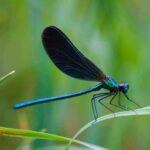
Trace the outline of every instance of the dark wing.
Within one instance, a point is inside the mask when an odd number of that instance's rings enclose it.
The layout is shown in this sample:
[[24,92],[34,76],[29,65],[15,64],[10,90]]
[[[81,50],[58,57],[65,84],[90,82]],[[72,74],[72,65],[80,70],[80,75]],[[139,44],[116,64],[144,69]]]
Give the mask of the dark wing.
[[66,74],[72,77],[85,80],[98,81],[100,81],[106,77],[104,73],[95,65],[87,58],[76,48],[62,31],[57,28],[53,26],[49,26],[51,27],[47,27],[43,32],[42,37],[43,44],[46,51],[48,55],[57,67]]

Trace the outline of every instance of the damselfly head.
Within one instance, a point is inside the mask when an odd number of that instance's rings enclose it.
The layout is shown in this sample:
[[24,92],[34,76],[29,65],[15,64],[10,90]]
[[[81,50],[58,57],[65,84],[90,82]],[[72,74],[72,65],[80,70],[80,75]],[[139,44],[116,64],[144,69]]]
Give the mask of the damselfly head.
[[127,83],[123,83],[119,84],[119,87],[120,91],[124,92],[122,93],[127,93],[129,88],[129,84]]

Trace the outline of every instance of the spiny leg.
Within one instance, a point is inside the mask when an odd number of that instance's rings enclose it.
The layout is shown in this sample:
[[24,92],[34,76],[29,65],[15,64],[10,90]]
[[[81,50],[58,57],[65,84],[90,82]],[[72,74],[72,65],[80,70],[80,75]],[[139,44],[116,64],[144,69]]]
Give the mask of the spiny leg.
[[[137,114],[135,110],[124,106],[121,104],[121,98],[118,102],[118,105],[123,106],[121,107],[125,108],[128,112],[129,110],[135,112],[133,113]],[[133,103],[134,103],[134,102],[133,101]]]
[[141,108],[141,106],[132,100],[126,95],[128,94],[123,93],[127,99],[128,100],[133,103],[140,108]]
[[131,108],[126,107],[121,104],[121,99],[120,90],[119,92],[119,96],[118,105],[123,109],[127,111],[132,109],[129,109]]
[[[94,97],[91,99],[92,107],[93,112],[95,120],[99,117],[98,116],[96,105],[96,98],[99,97],[100,94],[96,94],[92,96]],[[102,92],[102,94],[103,94],[103,93]]]
[[[101,95],[102,99],[109,97],[107,96],[111,96],[110,95],[110,93],[99,93],[101,94],[97,94],[93,95],[93,98],[91,99],[92,107],[93,112],[95,120],[99,117],[98,116],[96,105],[96,98],[100,97]],[[109,94],[109,95],[108,95],[108,94]]]
[[[129,109],[125,107],[122,105],[121,106],[120,100],[121,102],[120,92],[121,91],[115,93],[115,94],[111,99],[109,103],[114,106],[121,109],[125,110],[129,110]],[[120,96],[118,97],[119,101],[118,99],[118,105],[112,103],[117,94]],[[118,94],[118,93],[119,93],[120,94]]]
[[94,116],[95,121],[98,117],[96,106],[95,101],[97,99],[93,98],[91,100],[92,105],[92,109]]
[[110,92],[108,93],[109,92],[105,93],[107,92],[103,93],[94,94],[92,99],[91,100],[92,104],[92,108],[95,120],[96,120],[96,119],[98,116],[96,105],[96,98],[105,96],[109,94],[110,94]]
[[121,109],[123,108],[117,105],[112,103],[116,96],[117,96],[118,92],[116,92],[112,98],[110,100],[109,104],[114,106],[118,108],[122,108]]
[[[114,94],[112,93],[110,93],[110,94],[98,100],[98,102],[111,112],[114,113],[114,111],[113,111],[108,107],[101,102],[101,101],[110,96]],[[114,96],[113,95],[113,97],[114,97]]]
[[101,93],[95,94],[94,93],[93,98],[96,98],[108,95],[109,94],[111,93],[109,92],[105,93]]

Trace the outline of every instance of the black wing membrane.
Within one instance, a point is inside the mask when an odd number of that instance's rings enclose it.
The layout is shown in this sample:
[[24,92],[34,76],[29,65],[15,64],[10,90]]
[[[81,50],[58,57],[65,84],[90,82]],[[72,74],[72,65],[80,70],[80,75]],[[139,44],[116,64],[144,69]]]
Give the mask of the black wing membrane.
[[96,81],[100,81],[106,77],[104,73],[95,65],[78,50],[67,37],[62,31],[57,28],[53,26],[49,26],[51,27],[47,27],[43,32],[42,37],[42,41],[45,49],[48,55],[54,63],[61,71],[70,76],[76,78],[85,80]]

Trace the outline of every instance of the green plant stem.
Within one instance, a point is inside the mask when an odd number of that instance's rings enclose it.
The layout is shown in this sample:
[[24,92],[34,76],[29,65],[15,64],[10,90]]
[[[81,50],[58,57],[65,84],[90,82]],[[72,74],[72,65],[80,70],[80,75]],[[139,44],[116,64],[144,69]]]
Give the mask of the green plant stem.
[[[69,138],[57,135],[48,133],[40,132],[30,130],[16,129],[10,128],[0,127],[0,135],[3,136],[9,136],[19,138],[26,138],[39,139],[48,140],[62,142],[68,143],[71,139]],[[73,140],[72,142],[76,144],[78,144],[91,149],[94,150],[107,150],[105,149],[95,145],[84,142],[77,140]]]
[[150,106],[146,107],[145,107],[134,110],[119,112],[107,115],[100,117],[96,120],[94,120],[90,122],[85,125],[77,132],[76,133],[72,138],[68,145],[67,146],[66,150],[69,149],[70,146],[75,139],[82,133],[90,127],[91,127],[96,124],[105,120],[111,119],[114,118],[129,116],[140,115],[149,115],[150,113]]
[[16,72],[15,71],[14,69],[13,71],[12,71],[4,76],[0,78],[0,83],[2,83],[2,81],[3,81],[9,77]]

